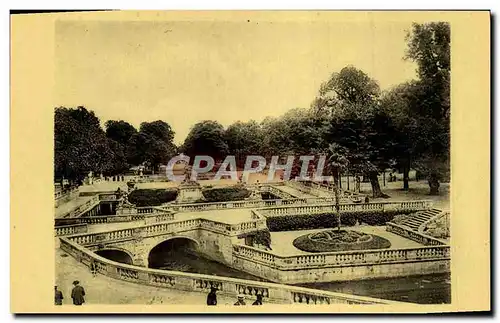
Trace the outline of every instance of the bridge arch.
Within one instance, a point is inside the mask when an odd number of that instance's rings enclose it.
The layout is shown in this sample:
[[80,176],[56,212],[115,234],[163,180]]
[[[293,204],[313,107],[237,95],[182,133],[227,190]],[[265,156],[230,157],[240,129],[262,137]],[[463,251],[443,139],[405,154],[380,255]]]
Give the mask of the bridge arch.
[[116,247],[110,247],[109,248],[105,248],[94,251],[94,253],[102,257],[116,262],[128,264],[132,265],[134,257],[132,253],[129,251],[125,249]]
[[182,252],[187,253],[197,251],[200,245],[200,243],[195,239],[191,237],[187,236],[172,236],[161,240],[160,242],[155,244],[147,253],[147,263],[149,268],[158,268],[162,267],[171,260],[174,253]]

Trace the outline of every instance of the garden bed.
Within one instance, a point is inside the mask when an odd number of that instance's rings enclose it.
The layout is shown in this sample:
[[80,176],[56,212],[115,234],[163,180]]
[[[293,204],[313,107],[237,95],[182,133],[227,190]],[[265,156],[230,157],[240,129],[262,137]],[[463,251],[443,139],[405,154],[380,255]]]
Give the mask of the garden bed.
[[339,231],[332,229],[304,235],[297,238],[293,241],[293,245],[300,250],[308,252],[331,252],[357,250],[362,250],[385,249],[390,247],[391,243],[386,239],[376,235],[363,233],[362,232],[347,230],[341,230]]
[[[338,222],[336,213],[332,212],[324,212],[326,213],[308,214],[301,214],[277,216],[271,216],[266,218],[267,225],[271,232],[286,231],[311,229],[328,228],[333,228],[337,227]],[[407,212],[400,211],[396,212],[384,211],[386,212],[376,211],[368,211],[364,212],[341,212],[341,226],[353,226],[357,223],[363,223],[374,226],[379,226],[384,225],[388,222],[392,221],[396,215],[407,213],[415,213],[415,211]]]
[[152,206],[156,206],[176,200],[178,194],[178,190],[169,189],[171,190],[161,189],[138,189],[131,192],[128,196],[128,201],[138,207]]
[[215,188],[203,189],[202,193],[205,200],[199,202],[219,202],[236,201],[243,200],[251,196],[251,191],[241,186],[231,186],[233,187]]

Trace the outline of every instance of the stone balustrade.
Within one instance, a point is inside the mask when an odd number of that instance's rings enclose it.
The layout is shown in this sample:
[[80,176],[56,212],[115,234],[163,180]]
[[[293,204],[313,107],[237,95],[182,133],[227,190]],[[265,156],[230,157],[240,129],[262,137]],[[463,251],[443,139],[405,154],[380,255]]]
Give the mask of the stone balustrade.
[[[359,203],[341,204],[339,206],[340,212],[356,212],[379,211],[381,212],[386,211],[416,211],[428,209],[432,207],[432,201],[425,201],[417,200],[415,201],[393,202],[380,202],[357,204]],[[336,212],[334,203],[324,204],[291,206],[284,206],[272,208],[261,209],[261,214],[267,217],[287,215],[304,214],[312,214],[330,212]]]
[[159,210],[162,212],[154,213],[128,214],[104,216],[87,216],[72,218],[61,218],[55,219],[55,228],[66,225],[87,224],[97,224],[110,223],[123,222],[142,221],[146,221],[146,223],[155,223],[160,222],[171,221],[175,219],[174,214],[167,212],[163,210]]
[[85,245],[93,245],[106,242],[112,242],[136,239],[137,238],[144,238],[153,236],[192,230],[202,229],[211,231],[228,236],[237,236],[242,234],[267,228],[265,219],[252,220],[236,224],[229,224],[201,218],[196,219],[179,220],[140,226],[136,227],[99,233],[77,234],[68,238],[80,244]]
[[449,229],[449,220],[450,212],[446,212],[442,211],[436,215],[425,221],[418,227],[417,231],[419,232],[423,232],[427,226],[431,223],[436,221],[439,220],[444,217],[448,217],[448,221],[447,226]]
[[233,297],[240,293],[253,300],[257,294],[263,295],[264,303],[305,304],[313,305],[318,304],[372,304],[401,305],[405,303],[367,297],[344,294],[279,284],[224,277],[155,269],[134,266],[116,262],[101,257],[80,245],[78,239],[60,237],[60,248],[88,267],[92,262],[96,265],[98,273],[117,279],[144,285],[188,291],[200,292],[206,294],[212,286],[218,288],[218,294]]
[[87,224],[74,224],[76,225],[71,225],[56,227],[55,230],[55,234],[56,236],[73,235],[71,234],[85,233],[89,230]]
[[214,210],[220,210],[238,208],[266,208],[279,206],[306,205],[311,205],[333,203],[335,202],[333,197],[325,197],[321,198],[295,198],[271,200],[247,200],[239,201],[221,202],[199,203],[166,204],[161,207],[162,210],[167,210],[177,212],[194,212]]
[[421,232],[415,231],[408,227],[399,225],[391,222],[386,223],[386,230],[407,238],[425,245],[437,246],[446,245],[446,241],[435,238],[431,236],[425,234]]
[[421,261],[438,259],[443,260],[449,259],[450,255],[450,247],[446,245],[442,245],[429,247],[394,249],[367,250],[336,252],[326,252],[310,254],[290,256],[282,256],[276,255],[271,252],[244,245],[233,245],[233,255],[251,260],[270,267],[282,270],[295,270],[329,266],[343,266],[364,265],[388,263],[395,263]]
[[96,195],[83,204],[60,216],[59,218],[69,218],[78,216],[85,213],[86,211],[90,210],[99,204],[99,197],[100,196]]
[[99,196],[99,200],[102,201],[116,201],[117,199],[117,194],[115,193],[100,193]]

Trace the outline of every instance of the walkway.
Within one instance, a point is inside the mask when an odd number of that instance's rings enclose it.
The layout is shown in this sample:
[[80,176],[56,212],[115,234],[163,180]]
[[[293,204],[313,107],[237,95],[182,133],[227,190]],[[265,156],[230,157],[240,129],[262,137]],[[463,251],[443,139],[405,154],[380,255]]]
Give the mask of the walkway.
[[79,196],[75,198],[63,204],[62,204],[55,208],[55,218],[59,218],[65,215],[69,212],[84,204],[93,197],[91,196]]
[[[311,253],[300,250],[293,246],[293,241],[298,237],[305,234],[321,231],[326,229],[316,229],[312,230],[287,231],[279,232],[271,232],[271,247],[273,253],[282,256],[291,256],[299,254],[311,254]],[[380,236],[387,239],[391,242],[391,247],[388,249],[411,248],[416,248],[424,246],[417,242],[405,238],[385,230],[385,226],[363,226],[365,225],[357,227],[344,227],[341,229],[355,230]]]
[[275,186],[275,188],[287,193],[295,197],[300,198],[315,198],[318,197],[307,193],[305,193],[297,189],[284,185],[280,185],[282,186]]
[[[113,279],[106,276],[100,275],[93,277],[88,268],[84,264],[77,262],[73,257],[66,255],[61,249],[56,249],[56,284],[63,293],[64,298],[63,305],[71,304],[71,297],[72,281],[79,280],[81,285],[85,288],[86,296],[86,304],[158,304],[173,305],[177,304],[184,305],[206,305],[206,294],[199,292],[190,292],[164,288],[158,288],[150,286],[146,286]],[[231,305],[235,302],[236,294],[234,298],[218,295],[218,303],[221,305]]]
[[224,210],[215,210],[195,212],[180,212],[175,214],[175,220],[183,220],[201,218],[207,219],[224,223],[229,224],[237,224],[243,222],[252,220],[252,214],[250,209],[228,209]]

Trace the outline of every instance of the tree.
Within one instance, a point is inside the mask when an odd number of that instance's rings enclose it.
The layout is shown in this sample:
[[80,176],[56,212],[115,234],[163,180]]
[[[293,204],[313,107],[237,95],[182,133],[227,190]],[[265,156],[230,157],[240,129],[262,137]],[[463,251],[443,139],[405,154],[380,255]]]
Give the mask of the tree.
[[210,156],[216,160],[222,160],[228,152],[228,146],[225,140],[225,132],[223,127],[219,122],[207,120],[208,121],[203,121],[196,124],[191,128],[190,132],[184,141],[183,148],[185,154],[191,157],[198,155],[206,155]]
[[229,126],[225,131],[224,137],[228,147],[228,152],[233,155],[235,155],[237,165],[241,167],[243,166],[248,155],[262,155],[262,143],[264,135],[260,124],[253,120],[246,122],[241,122],[239,121]]
[[341,170],[346,169],[349,163],[348,159],[346,157],[348,154],[345,148],[337,144],[333,143],[334,144],[330,144],[327,152],[328,154],[328,161],[327,165],[330,172],[334,178],[334,184],[335,206],[336,210],[337,218],[338,231],[340,232],[341,217],[340,209],[339,186],[339,175]]
[[87,173],[91,171],[99,173],[109,171],[112,167],[113,154],[109,146],[109,142],[100,126],[100,122],[93,112],[87,110],[84,106],[80,106],[75,109],[61,107],[55,108],[55,127],[54,131],[55,149],[55,158],[54,162],[56,178],[65,178],[71,181],[81,181]]
[[177,148],[173,142],[173,139],[175,134],[168,123],[160,120],[150,122],[145,122],[141,123],[139,131],[130,137],[127,152],[128,160],[134,165],[145,164],[152,166],[154,171],[161,163],[166,163],[177,153]]
[[113,153],[113,158],[112,165],[114,166],[110,174],[119,174],[124,172],[130,168],[130,163],[127,157],[127,148],[130,142],[130,138],[136,134],[137,130],[130,124],[122,120],[117,121],[115,120],[109,120],[105,123],[106,133],[110,148]]
[[356,175],[368,174],[372,185],[373,197],[385,196],[381,191],[378,179],[379,168],[385,164],[390,144],[379,139],[381,135],[390,132],[384,127],[383,116],[380,110],[378,100],[380,93],[379,85],[365,73],[352,66],[347,66],[337,73],[333,73],[328,81],[321,85],[318,97],[312,102],[312,109],[316,115],[327,115],[330,123],[329,130],[325,132],[325,138],[323,143],[335,143],[343,148],[344,157],[348,159],[351,171],[355,171]]
[[401,84],[384,93],[381,99],[381,108],[384,113],[390,117],[393,129],[393,133],[392,137],[394,144],[391,154],[395,161],[394,166],[398,166],[403,169],[403,189],[407,191],[409,188],[409,171],[413,166],[412,161],[415,157],[415,144],[418,140],[417,135],[417,122],[413,112],[418,104],[418,98],[417,93],[418,89],[418,85],[416,81],[412,81]]
[[122,120],[117,121],[115,120],[108,120],[105,124],[106,132],[106,136],[111,139],[124,146],[126,146],[133,135],[137,133],[137,130],[129,123]]
[[405,58],[416,62],[419,79],[415,88],[418,104],[410,106],[416,122],[415,132],[416,136],[415,149],[416,165],[418,170],[427,175],[431,195],[439,194],[439,181],[445,178],[449,174],[450,142],[450,60],[450,25],[445,22],[434,22],[424,24],[413,24],[412,29],[407,35],[408,48]]

